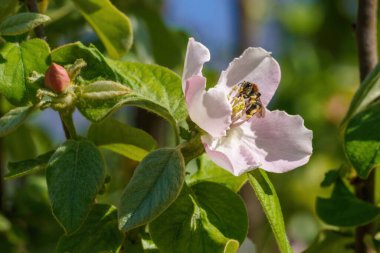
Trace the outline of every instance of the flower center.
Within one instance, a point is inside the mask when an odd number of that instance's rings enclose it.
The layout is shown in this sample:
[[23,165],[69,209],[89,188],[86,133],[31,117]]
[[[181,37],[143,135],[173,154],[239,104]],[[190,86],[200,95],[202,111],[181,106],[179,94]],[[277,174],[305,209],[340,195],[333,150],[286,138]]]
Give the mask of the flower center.
[[230,101],[232,108],[232,115],[231,117],[233,125],[239,125],[249,120],[255,115],[258,117],[264,117],[265,109],[260,99],[261,94],[256,84],[246,81],[242,81],[244,82],[238,84],[234,86],[228,95],[228,100]]

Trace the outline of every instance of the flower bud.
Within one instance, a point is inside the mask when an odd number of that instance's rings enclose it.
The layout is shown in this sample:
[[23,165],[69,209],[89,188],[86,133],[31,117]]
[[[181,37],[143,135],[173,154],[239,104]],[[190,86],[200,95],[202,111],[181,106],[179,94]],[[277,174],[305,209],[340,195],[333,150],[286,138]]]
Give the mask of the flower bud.
[[57,64],[53,63],[48,69],[45,74],[45,78],[44,82],[46,87],[51,89],[52,90],[57,93],[63,93],[67,88],[70,84],[70,78],[65,68]]

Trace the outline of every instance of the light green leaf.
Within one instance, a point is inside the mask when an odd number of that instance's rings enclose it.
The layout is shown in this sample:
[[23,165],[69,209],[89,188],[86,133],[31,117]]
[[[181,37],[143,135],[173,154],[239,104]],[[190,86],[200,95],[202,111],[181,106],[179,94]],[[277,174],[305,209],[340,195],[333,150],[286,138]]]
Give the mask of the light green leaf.
[[274,187],[271,182],[265,171],[257,169],[248,174],[249,181],[251,185],[254,190],[259,201],[269,222],[281,253],[292,253],[293,251],[287,238],[285,226],[280,204],[279,200]]
[[7,43],[0,45],[0,70],[0,93],[6,97],[13,105],[18,106],[26,105],[29,101],[35,101],[36,97],[36,90],[41,87],[41,84],[33,83],[33,84],[29,82],[28,78],[34,70],[39,73],[44,73],[47,69],[50,62],[49,54],[51,53],[48,45],[44,40],[38,39],[33,39],[20,43]]
[[117,209],[113,206],[102,204],[96,204],[91,211],[82,227],[78,231],[71,235],[65,235],[61,237],[58,243],[56,253],[78,253],[101,252],[105,252],[114,253],[119,252],[123,238],[122,233],[118,230],[117,219]]
[[347,156],[360,177],[366,178],[372,170],[380,165],[380,136],[379,132],[380,126],[380,103],[378,102],[368,107],[350,120],[347,126],[345,134],[345,148]]
[[5,176],[5,179],[12,179],[16,178],[33,173],[35,173],[45,169],[51,156],[53,155],[54,151],[50,151],[37,157],[33,159],[26,160],[17,162],[12,162],[8,164],[8,172]]
[[131,90],[126,86],[116,82],[112,81],[98,81],[81,87],[81,92],[80,96],[82,99],[95,100],[103,100],[110,99],[131,93]]
[[367,224],[378,217],[379,217],[380,213],[380,208],[373,205],[369,203],[356,198],[354,194],[350,192],[346,185],[339,179],[336,182],[331,198],[317,198],[316,207],[317,213],[322,220],[328,224],[344,227],[350,227],[362,225]]
[[108,61],[110,65],[119,75],[119,82],[124,84],[131,88],[132,92],[126,96],[100,103],[84,100],[79,102],[78,108],[84,116],[94,121],[100,121],[110,113],[119,107],[124,104],[128,105],[137,106],[153,112],[161,116],[166,119],[176,128],[177,123],[185,120],[187,116],[187,110],[184,101],[180,77],[173,72],[165,68],[158,66],[139,63],[112,61]]
[[207,181],[219,183],[224,185],[233,191],[238,192],[248,179],[247,175],[245,174],[237,177],[232,174],[214,163],[204,154],[200,159],[199,170],[195,173],[189,178],[189,183],[193,184],[198,182]]
[[79,229],[87,217],[94,203],[95,197],[103,185],[105,178],[105,165],[102,157],[95,145],[88,141],[84,140],[78,141],[68,140],[56,150],[49,162],[46,173],[49,197],[51,202],[52,210],[54,215],[65,230],[66,234],[70,234]]
[[185,171],[183,158],[181,154],[177,149],[166,148],[154,151],[145,157],[136,169],[133,176],[129,182],[122,195],[119,207],[119,228],[127,231],[150,222],[162,213],[177,198],[183,184],[185,175]]
[[11,110],[4,115],[0,118],[0,137],[3,137],[9,134],[18,128],[27,118],[35,109],[35,107],[33,106],[26,106],[24,107],[18,107]]
[[352,117],[362,111],[373,102],[380,97],[380,64],[378,64],[374,70],[370,72],[362,83],[362,84],[356,92],[356,93],[352,100],[351,104],[344,120],[343,119],[343,124],[347,123]]
[[105,148],[120,154],[129,158],[133,160],[140,161],[151,151],[156,148],[157,144],[153,137],[152,137],[147,133],[142,130],[129,126],[115,120],[107,120],[101,123],[92,124],[89,129],[88,134],[88,139],[92,140],[95,144],[103,148]]
[[36,27],[40,25],[49,21],[50,19],[48,16],[41,14],[29,12],[25,13],[19,13],[12,16],[10,16],[4,19],[0,24],[0,35],[19,35],[32,30]]
[[336,231],[331,231],[327,230],[320,233],[316,239],[309,248],[302,253],[338,253],[354,253],[354,250],[352,246],[350,246],[354,244],[354,240],[352,235],[343,234]]
[[110,57],[118,59],[122,57],[130,48],[132,44],[133,38],[131,23],[127,16],[114,7],[109,0],[73,0],[73,1],[79,9],[81,13],[97,34],[107,50]]
[[[246,233],[247,225],[247,214],[243,202],[237,195],[224,186],[208,182],[204,182],[195,187],[195,192],[185,185],[180,195],[174,203],[160,216],[149,225],[149,230],[153,240],[161,251],[167,253],[177,253],[180,248],[182,253],[213,253],[236,252],[239,246],[239,242],[235,239],[241,239],[242,233]],[[228,238],[224,233],[239,238]],[[209,203],[210,197],[213,201]]]

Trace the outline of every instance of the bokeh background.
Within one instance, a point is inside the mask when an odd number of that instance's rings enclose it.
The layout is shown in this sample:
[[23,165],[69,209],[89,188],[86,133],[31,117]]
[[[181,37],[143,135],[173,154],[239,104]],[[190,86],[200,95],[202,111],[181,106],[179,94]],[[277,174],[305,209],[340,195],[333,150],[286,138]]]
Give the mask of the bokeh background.
[[[355,42],[354,29],[357,1],[352,0],[171,0],[111,0],[114,4],[132,19],[135,35],[133,50],[125,56],[125,60],[155,63],[168,67],[181,74],[188,36],[193,37],[208,47],[211,53],[211,62],[205,66],[209,85],[215,83],[220,73],[234,57],[238,57],[249,46],[262,47],[271,52],[281,65],[282,75],[280,86],[269,108],[284,110],[291,114],[300,114],[305,120],[305,125],[314,131],[313,147],[315,152],[307,165],[285,174],[270,175],[278,192],[284,213],[287,230],[295,252],[301,252],[316,239],[319,230],[326,226],[315,215],[315,201],[317,196],[327,196],[329,189],[321,189],[320,184],[326,171],[339,167],[343,157],[339,126],[359,81]],[[0,252],[33,252],[37,253],[54,252],[55,245],[62,231],[51,215],[44,176],[36,175],[12,181],[1,181]],[[30,158],[48,150],[64,140],[64,134],[57,113],[47,110],[34,116],[27,124],[2,141],[1,158],[4,170],[6,162]],[[104,48],[95,34],[69,1],[51,1],[47,13],[53,20],[45,28],[47,39],[53,48],[62,44],[79,40],[86,44],[93,43],[104,52]],[[249,236],[255,244],[256,252],[265,253],[278,252],[269,226],[254,195],[249,188],[243,188],[241,193],[246,201],[250,214]],[[112,116],[132,125],[142,127],[156,137],[162,146],[172,145],[173,134],[167,124],[152,114],[132,108],[124,108]],[[108,191],[100,201],[116,201],[133,170],[135,163],[119,156],[106,152],[111,177],[115,179],[110,185]],[[75,122],[81,133],[85,134],[89,122],[76,113]],[[7,104],[3,101],[5,109]]]

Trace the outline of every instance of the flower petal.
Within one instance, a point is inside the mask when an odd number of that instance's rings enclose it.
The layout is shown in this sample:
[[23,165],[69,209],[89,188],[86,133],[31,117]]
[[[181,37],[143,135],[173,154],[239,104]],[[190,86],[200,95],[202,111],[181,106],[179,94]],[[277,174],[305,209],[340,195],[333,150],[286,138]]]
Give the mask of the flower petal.
[[298,115],[290,115],[283,111],[271,111],[267,110],[264,118],[256,118],[249,123],[242,126],[254,133],[255,137],[254,141],[257,149],[262,150],[263,156],[258,157],[262,168],[267,171],[278,173],[286,172],[301,166],[307,163],[312,153],[312,131],[304,127],[304,120]]
[[252,48],[252,47],[245,50],[239,58],[236,58],[231,62],[226,70],[222,72],[218,82],[217,87],[222,87],[228,91],[235,85],[244,81],[248,81],[256,84],[258,87],[261,94],[261,100],[265,107],[269,103],[277,88],[281,77],[281,73],[279,65],[269,52],[261,48]]
[[312,152],[312,132],[304,127],[303,120],[300,116],[291,116],[281,111],[267,111],[264,118],[256,118],[237,127],[232,128],[227,132],[227,136],[219,138],[213,138],[207,135],[201,137],[206,152],[215,163],[237,176],[259,167],[267,171],[279,173],[289,171],[305,164],[309,159]]
[[210,53],[208,49],[203,45],[192,38],[189,38],[186,54],[184,68],[182,78],[182,84],[183,92],[185,92],[186,86],[186,81],[193,76],[202,76],[202,71],[203,65],[204,63],[209,61],[210,59]]
[[224,92],[216,89],[210,89],[206,92],[205,88],[206,84],[206,79],[201,76],[193,76],[186,81],[185,96],[190,118],[196,124],[201,128],[212,136],[217,137],[226,135],[226,131],[231,123],[231,117],[232,109]]
[[236,176],[238,176],[248,171],[259,167],[258,159],[257,156],[260,156],[261,151],[256,149],[256,146],[252,143],[250,138],[246,138],[250,133],[245,132],[251,129],[245,129],[240,127],[236,127],[229,130],[227,136],[220,138],[212,138],[211,136],[207,135],[201,137],[202,143],[204,144],[205,150],[211,160],[221,167],[227,170]]

